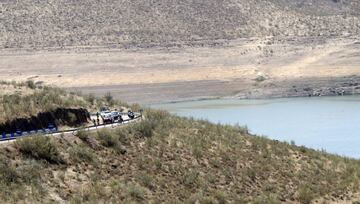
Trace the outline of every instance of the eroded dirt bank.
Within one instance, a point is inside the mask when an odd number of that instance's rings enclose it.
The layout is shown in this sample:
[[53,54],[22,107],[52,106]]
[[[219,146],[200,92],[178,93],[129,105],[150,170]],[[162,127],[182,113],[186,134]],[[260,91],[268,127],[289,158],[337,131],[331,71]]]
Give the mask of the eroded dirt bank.
[[324,38],[320,37],[292,38],[255,38],[221,42],[217,46],[207,47],[192,47],[133,49],[128,50],[102,47],[72,47],[60,50],[35,51],[7,49],[0,51],[0,80],[15,80],[22,81],[31,79],[38,83],[43,83],[100,95],[110,92],[115,96],[129,102],[149,103],[233,96],[241,98],[250,98],[331,95],[354,94],[359,93],[360,59],[360,38],[351,36],[346,38]]
[[239,79],[231,81],[198,81],[182,82],[151,84],[127,85],[97,86],[74,88],[68,90],[77,90],[86,93],[93,93],[100,96],[107,92],[111,92],[113,96],[130,102],[148,104],[154,103],[171,102],[206,99],[225,98],[253,99],[268,98],[297,97],[308,97],[349,95],[360,94],[360,77],[354,76],[347,77],[323,78],[302,78],[291,80],[282,80],[270,82],[259,83],[255,83],[249,80]]
[[48,128],[49,124],[52,124],[58,126],[68,126],[72,127],[79,126],[83,124],[87,123],[90,118],[89,112],[85,109],[79,108],[81,109],[67,108],[58,108],[52,111],[39,113],[35,116],[27,117],[29,118],[18,118],[11,121],[8,121],[4,123],[0,123],[0,133],[13,133],[19,130],[24,131],[31,131],[41,129]]

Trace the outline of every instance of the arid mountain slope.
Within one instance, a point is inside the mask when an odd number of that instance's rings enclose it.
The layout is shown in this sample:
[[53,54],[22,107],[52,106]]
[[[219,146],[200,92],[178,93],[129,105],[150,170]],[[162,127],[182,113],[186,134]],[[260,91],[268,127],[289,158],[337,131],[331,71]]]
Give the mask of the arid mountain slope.
[[68,0],[54,1],[35,1],[27,0],[14,2],[6,0],[0,0],[0,48],[34,48],[41,49],[46,47],[81,46],[105,46],[128,47],[138,46],[145,47],[157,45],[164,46],[173,46],[177,44],[192,44],[200,43],[211,44],[213,40],[222,39],[233,39],[247,37],[280,36],[338,36],[359,34],[360,27],[359,14],[360,6],[357,0],[340,1],[336,0],[323,0],[319,1],[311,0],[296,1],[284,0],[279,1],[271,0],[213,0],[209,1],[179,0],[150,1],[132,0],[113,1],[103,0],[92,0],[72,1]]
[[326,15],[359,15],[360,1],[336,0],[271,0],[273,3],[283,7],[284,8],[288,8],[296,10],[305,14],[312,15],[319,15],[317,16]]
[[[54,85],[96,94],[102,96],[107,92],[111,92],[120,99],[131,102],[148,103],[228,96],[244,98],[352,94],[360,93],[360,57],[360,3],[356,0],[214,0],[206,1],[184,0],[144,0],[85,0],[77,1],[65,0],[53,1],[49,0],[37,1],[26,0],[14,2],[7,0],[0,0],[0,80],[25,81],[29,79],[48,85]],[[266,80],[256,81],[257,76]]]
[[205,121],[199,121],[171,116],[164,112],[147,110],[145,119],[139,123],[111,130],[100,130],[96,133],[81,131],[76,136],[64,135],[60,137],[33,137],[0,146],[0,166],[0,202],[5,203],[164,203],[272,203],[292,203],[296,204],[323,203],[354,203],[359,200],[359,160],[344,158],[277,141],[272,141],[265,138],[249,135],[245,128],[211,124]]

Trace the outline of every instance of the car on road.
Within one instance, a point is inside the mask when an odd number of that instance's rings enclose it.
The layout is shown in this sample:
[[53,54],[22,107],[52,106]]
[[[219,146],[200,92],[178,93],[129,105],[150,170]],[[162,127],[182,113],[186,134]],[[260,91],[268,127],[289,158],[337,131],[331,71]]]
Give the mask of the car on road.
[[133,112],[129,110],[128,112],[128,116],[130,119],[134,119],[135,117],[135,116],[134,112]]
[[117,122],[122,122],[123,120],[121,113],[117,111],[112,111],[111,114],[112,116],[114,121]]
[[114,121],[113,117],[112,112],[107,110],[108,111],[104,111],[100,112],[100,115],[103,120],[104,123],[110,123],[114,122]]

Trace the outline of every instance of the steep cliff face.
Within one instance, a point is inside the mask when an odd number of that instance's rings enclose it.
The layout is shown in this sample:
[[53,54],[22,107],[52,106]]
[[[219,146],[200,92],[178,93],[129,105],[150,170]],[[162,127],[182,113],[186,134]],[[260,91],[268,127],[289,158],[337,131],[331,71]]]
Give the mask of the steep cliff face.
[[81,108],[77,109],[71,108],[58,108],[52,111],[39,113],[35,116],[32,116],[28,118],[20,118],[10,121],[5,122],[7,123],[0,124],[0,133],[12,133],[19,130],[22,131],[27,131],[36,130],[40,129],[47,128],[49,124],[53,124],[59,127],[64,125],[72,127],[79,126],[83,124],[88,122],[90,116],[89,112],[85,109]]

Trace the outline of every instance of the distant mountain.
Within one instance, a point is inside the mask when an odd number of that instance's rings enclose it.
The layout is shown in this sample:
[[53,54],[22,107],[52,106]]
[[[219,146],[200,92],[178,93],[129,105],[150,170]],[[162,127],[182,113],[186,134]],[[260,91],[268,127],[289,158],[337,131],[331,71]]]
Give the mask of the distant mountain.
[[325,15],[353,15],[358,16],[360,13],[360,1],[352,0],[297,0],[269,0],[271,1],[279,6],[281,6],[284,8],[288,7],[288,8],[296,10],[305,14],[318,16]]
[[0,0],[0,48],[35,48],[73,46],[112,46],[123,47],[172,46],[178,44],[193,44],[197,42],[210,42],[220,39],[228,40],[247,37],[280,36],[339,36],[356,35],[360,33],[360,2],[356,0],[210,0],[206,1],[184,0],[122,0],[118,1],[110,0],[85,0],[77,1],[67,0],[55,1],[45,0],[41,1],[25,0],[20,1]]

